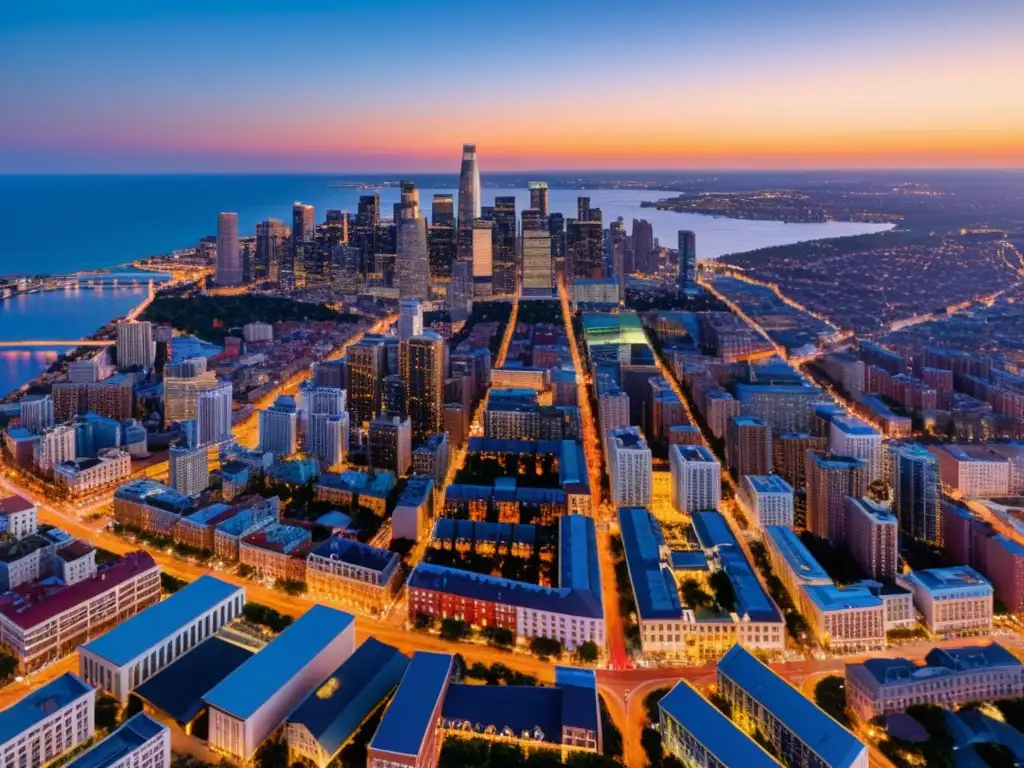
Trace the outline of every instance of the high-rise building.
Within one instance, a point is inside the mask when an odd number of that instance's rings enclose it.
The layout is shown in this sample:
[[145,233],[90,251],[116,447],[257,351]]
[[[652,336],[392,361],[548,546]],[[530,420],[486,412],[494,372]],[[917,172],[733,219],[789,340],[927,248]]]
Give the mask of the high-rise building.
[[463,149],[459,186],[458,209],[458,227],[470,227],[473,221],[480,218],[482,201],[480,175],[475,144],[464,144]]
[[446,193],[435,193],[432,198],[431,221],[431,226],[445,227],[455,229],[456,223],[453,195]]
[[892,580],[897,575],[898,545],[898,526],[896,517],[886,508],[869,499],[849,496],[844,500],[849,550],[863,571],[872,580]]
[[855,417],[844,414],[830,416],[829,450],[837,455],[851,456],[862,459],[868,464],[868,483],[883,477],[882,434],[871,425]]
[[937,456],[918,443],[900,444],[887,445],[891,465],[892,509],[898,518],[901,529],[911,537],[940,546],[943,541],[939,460]]
[[281,221],[272,218],[257,224],[256,229],[256,250],[254,275],[257,280],[266,279],[275,282],[279,279],[279,273],[281,261],[286,249],[286,243],[289,233],[287,226]]
[[116,349],[119,368],[123,369],[136,366],[151,368],[155,362],[156,346],[152,334],[152,324],[146,320],[136,322],[122,322],[117,324],[117,338]]
[[515,196],[497,196],[495,200],[492,216],[493,225],[492,230],[493,290],[494,294],[509,295],[515,293],[517,280],[517,234],[516,201]]
[[[577,219],[569,219],[566,223],[565,254],[567,275],[571,278],[599,278],[604,276],[603,228],[600,221]],[[587,197],[579,199],[588,201]]]
[[341,245],[333,245],[330,250],[331,270],[331,280],[334,289],[340,296],[356,296],[359,292],[359,286],[361,255],[361,250],[355,246]]
[[635,271],[647,274],[655,273],[656,267],[654,260],[654,240],[652,224],[646,220],[639,220],[633,219],[631,236]]
[[566,234],[565,221],[563,214],[557,212],[550,212],[547,220],[549,232],[551,236],[552,259],[553,267],[556,274],[565,275]]
[[302,406],[307,414],[317,414],[336,415],[346,412],[346,392],[343,388],[320,386],[316,386],[306,389],[300,389],[300,395],[302,399]]
[[198,445],[205,446],[222,443],[231,439],[233,388],[232,382],[220,382],[214,386],[199,390],[196,395],[196,428]]
[[493,222],[479,218],[474,220],[471,232],[471,252],[473,283],[473,296],[490,296],[493,292]]
[[[215,372],[202,370],[193,376],[175,376],[165,375],[163,382],[163,415],[165,424],[197,419],[197,403],[199,391],[217,386],[218,382]],[[182,371],[179,373],[189,373],[193,371]]]
[[530,194],[530,208],[538,210],[542,218],[548,216],[549,212],[549,207],[548,184],[546,181],[532,181],[528,183]]
[[19,400],[21,426],[30,431],[37,434],[54,424],[54,403],[51,395],[29,395]]
[[411,419],[412,434],[418,441],[443,430],[445,384],[444,367],[445,347],[444,338],[431,330],[403,341],[400,347],[401,375],[405,391],[405,411]]
[[369,453],[368,460],[370,468],[394,472],[397,476],[405,474],[411,465],[412,445],[412,430],[410,418],[393,417],[380,417],[373,420],[369,428]]
[[306,449],[309,454],[317,459],[321,468],[327,469],[341,463],[346,460],[349,441],[349,415],[344,412],[336,414],[318,413],[309,414]]
[[380,202],[379,195],[375,193],[370,195],[364,195],[360,196],[358,201],[355,225],[361,227],[374,227],[380,221]]
[[814,408],[822,399],[822,390],[818,387],[802,384],[767,384],[738,382],[734,387],[734,393],[741,406],[741,413],[764,420],[776,433],[791,432],[810,432],[814,416]]
[[785,526],[792,529],[794,522],[794,496],[792,487],[778,475],[743,475],[740,484],[740,496],[753,518],[752,522],[759,530],[769,526]]
[[398,323],[398,335],[400,340],[406,340],[423,333],[423,310],[421,302],[415,299],[405,299],[400,302],[400,313]]
[[652,454],[641,431],[636,427],[631,426],[610,431],[606,437],[606,449],[608,457],[612,503],[614,507],[650,506],[652,490]]
[[341,390],[347,388],[347,384],[345,366],[345,359],[326,361],[314,364],[313,369],[313,381],[316,387],[332,388]]
[[66,423],[55,425],[43,431],[36,446],[35,465],[44,472],[52,471],[55,466],[67,461],[73,461],[76,457],[76,431],[73,424]]
[[626,275],[631,271],[627,262],[627,237],[622,216],[615,221],[611,222],[609,226],[607,239],[609,266],[608,273],[618,281],[619,287],[619,300],[623,300],[626,281]]
[[242,280],[242,267],[238,231],[238,218],[236,213],[223,212],[218,215],[218,223],[216,249],[216,264],[215,279],[218,284],[229,286],[241,284]]
[[527,228],[527,221],[524,210],[523,230],[521,235],[522,249],[522,296],[552,296],[554,281],[552,258],[551,236],[546,228],[534,227]]
[[292,235],[296,241],[312,241],[315,231],[315,213],[314,206],[298,202],[293,203],[293,212]]
[[400,297],[424,300],[429,299],[430,274],[426,218],[419,213],[419,194],[413,182],[403,181],[401,185],[401,201],[397,207],[399,216],[396,222],[396,268],[397,285]]
[[867,463],[860,459],[835,455],[820,451],[809,451],[807,455],[806,478],[807,493],[806,500],[806,514],[807,528],[816,535],[837,544],[844,543],[847,537],[845,506],[845,496],[861,497],[867,495],[868,477]]
[[170,448],[168,461],[169,467],[169,485],[183,495],[192,497],[200,495],[209,485],[209,475],[208,450],[207,446],[200,445],[195,447],[183,446],[174,446]]
[[432,291],[435,296],[443,299],[448,293],[452,276],[453,264],[456,257],[456,237],[457,231],[454,227],[437,225],[431,225],[427,231],[429,268]]
[[676,511],[685,514],[718,509],[721,496],[721,467],[714,455],[705,446],[673,445],[669,450],[672,480],[672,504]]
[[277,398],[275,402],[270,408],[259,411],[259,450],[273,453],[276,458],[284,458],[292,455],[297,451],[298,425],[298,414],[294,397],[281,395]]
[[364,338],[350,346],[346,353],[346,369],[348,389],[348,404],[352,427],[361,427],[375,418],[381,411],[382,388],[383,380],[387,373],[387,358],[386,346],[381,338]]
[[730,469],[737,478],[747,475],[768,475],[772,473],[773,463],[772,438],[771,428],[762,420],[747,416],[734,416],[728,421],[726,435],[726,451]]
[[697,289],[697,268],[695,232],[687,230],[679,230],[678,235],[679,290],[680,294]]

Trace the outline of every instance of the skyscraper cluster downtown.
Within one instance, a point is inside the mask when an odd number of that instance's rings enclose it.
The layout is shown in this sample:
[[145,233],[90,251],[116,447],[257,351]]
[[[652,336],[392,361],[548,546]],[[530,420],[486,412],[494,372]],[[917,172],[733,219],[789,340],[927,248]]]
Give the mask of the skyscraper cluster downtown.
[[[355,213],[328,209],[323,225],[316,225],[313,206],[295,202],[291,227],[274,218],[257,223],[255,238],[239,239],[237,214],[225,212],[218,217],[215,280],[219,286],[235,286],[266,281],[287,290],[323,289],[342,299],[368,294],[390,299],[417,299],[447,309],[455,321],[467,317],[473,300],[495,296],[552,297],[557,276],[563,275],[568,285],[578,281],[611,281],[622,299],[628,274],[659,272],[662,256],[649,221],[633,219],[631,234],[621,219],[605,223],[600,208],[591,207],[591,197],[579,196],[574,218],[550,210],[547,181],[529,181],[529,206],[517,215],[515,195],[496,195],[491,205],[484,205],[476,144],[464,144],[456,200],[448,193],[433,194],[428,222],[414,181],[399,182],[400,199],[389,218],[382,217],[379,193],[361,195]],[[697,271],[695,233],[680,230],[678,242],[678,288],[681,293],[695,289]]]

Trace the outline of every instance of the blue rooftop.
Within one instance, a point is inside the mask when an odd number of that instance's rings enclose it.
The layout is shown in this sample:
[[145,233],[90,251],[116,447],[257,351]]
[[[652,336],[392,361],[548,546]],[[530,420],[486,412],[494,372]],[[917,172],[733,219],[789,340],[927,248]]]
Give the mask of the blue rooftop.
[[333,559],[358,567],[380,572],[386,570],[393,562],[397,568],[397,561],[401,558],[397,553],[375,547],[338,536],[334,536],[320,543],[312,552],[324,558]]
[[565,588],[587,590],[600,597],[602,593],[599,567],[595,526],[592,518],[583,515],[573,514],[563,516],[559,522],[559,586]]
[[878,430],[866,422],[851,415],[844,414],[833,416],[830,423],[848,435],[866,436],[870,436],[874,435],[881,436]]
[[823,451],[811,450],[807,452],[807,457],[822,469],[827,469],[836,470],[862,468],[867,466],[867,462],[861,459],[849,456],[844,456]]
[[817,581],[823,583],[832,583],[831,578],[802,542],[797,534],[791,529],[785,526],[765,526],[764,533],[771,538],[775,547],[786,560],[792,570],[799,579],[807,581]]
[[246,719],[252,715],[276,692],[302,670],[305,665],[329,643],[354,623],[354,617],[350,614],[320,605],[314,605],[280,634],[277,638],[239,667],[204,696],[204,700],[210,705],[241,719]]
[[13,705],[0,713],[0,744],[5,744],[27,730],[40,721],[51,716],[57,711],[90,692],[92,688],[73,674],[65,673],[44,686],[33,691]]
[[774,758],[684,680],[679,682],[659,702],[662,719],[666,714],[677,722],[727,768],[767,768],[781,765]]
[[141,711],[131,718],[99,743],[68,764],[68,768],[105,768],[120,761],[168,728]]
[[674,550],[670,553],[671,565],[673,570],[708,570],[707,558],[704,552],[700,550]]
[[717,549],[717,555],[732,584],[736,598],[735,613],[740,616],[748,615],[752,619],[758,621],[782,621],[774,604],[762,588],[750,564],[723,516],[717,512],[700,512],[691,515],[691,520],[699,542],[705,550]]
[[394,648],[371,637],[366,640],[319,688],[308,696],[288,718],[287,722],[304,725],[329,756],[335,755],[388,694],[398,685],[409,664],[409,659]]
[[918,584],[930,593],[937,594],[953,591],[972,590],[992,592],[992,587],[989,581],[976,570],[968,566],[953,566],[953,567],[917,570],[905,575],[907,581]]
[[428,728],[432,727],[434,710],[444,694],[452,671],[454,657],[450,654],[416,651],[413,656],[371,742],[371,749],[402,755],[414,756],[418,754],[425,738]]
[[808,597],[818,608],[824,612],[852,609],[874,608],[882,605],[882,599],[866,587],[859,585],[851,585],[843,587],[839,587],[833,584],[804,586],[804,590]]
[[738,643],[717,664],[718,673],[733,681],[794,734],[828,765],[835,768],[854,765],[867,748],[855,737],[799,691],[781,678]]
[[793,493],[793,489],[791,485],[781,477],[773,474],[774,475],[748,475],[744,476],[744,481],[749,483],[757,493]]
[[83,646],[88,651],[118,666],[128,664],[154,647],[203,613],[237,593],[243,593],[245,589],[205,574],[167,598],[139,613]]
[[717,458],[706,446],[700,445],[673,445],[671,450],[676,453],[682,461],[689,462],[717,462]]
[[619,524],[625,555],[639,615],[643,620],[674,619],[682,617],[683,609],[672,571],[661,563],[660,548],[665,544],[659,522],[644,507],[624,507],[619,510]]
[[691,521],[701,547],[708,549],[721,546],[736,546],[738,543],[724,517],[719,512],[710,511],[691,514]]

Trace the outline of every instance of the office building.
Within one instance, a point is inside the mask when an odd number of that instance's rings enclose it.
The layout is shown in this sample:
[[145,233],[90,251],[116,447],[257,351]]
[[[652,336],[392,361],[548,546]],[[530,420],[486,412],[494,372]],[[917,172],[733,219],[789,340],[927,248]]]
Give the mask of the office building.
[[117,338],[116,345],[118,368],[123,369],[137,366],[145,368],[151,368],[155,360],[156,346],[152,336],[152,323],[145,321],[136,322],[121,322],[116,324]]
[[229,382],[221,382],[216,385],[199,389],[196,393],[196,444],[203,446],[216,445],[231,440],[233,396],[233,385]]
[[[232,286],[241,284],[243,276],[238,231],[238,217],[236,213],[221,212],[218,217],[216,248],[215,281],[221,286]],[[121,362],[119,349],[119,367],[126,367],[125,363]]]
[[440,728],[442,721],[442,710],[454,668],[454,657],[450,654],[416,651],[413,656],[384,715],[369,745],[366,768],[437,768],[443,738]]
[[527,229],[524,222],[522,236],[522,296],[552,296],[554,281],[554,273],[551,252],[551,235],[546,229],[535,228]]
[[320,466],[327,469],[346,461],[349,442],[349,414],[344,412],[337,414],[310,414],[308,423],[307,440],[307,453],[317,459]]
[[848,707],[862,720],[869,721],[878,716],[904,713],[908,706],[923,704],[952,709],[971,701],[990,701],[1020,698],[1024,693],[1024,665],[1011,653],[997,643],[952,649],[935,648],[926,655],[922,665],[903,658],[878,658],[846,666],[845,678]]
[[295,201],[293,205],[292,235],[294,240],[305,242],[313,240],[315,229],[315,211],[314,206]]
[[696,236],[693,231],[679,230],[678,235],[679,293],[691,292],[697,288],[697,275]]
[[100,451],[96,457],[81,457],[53,465],[53,475],[55,483],[67,490],[71,495],[75,496],[122,481],[131,475],[131,460],[129,454],[116,448],[107,448]]
[[850,457],[839,456],[819,451],[809,451],[806,460],[806,528],[817,536],[838,544],[846,541],[845,509],[845,496],[862,497],[868,495],[867,464],[863,460]]
[[133,690],[216,633],[224,625],[241,615],[245,601],[245,589],[208,575],[203,575],[167,598],[142,611],[79,648],[79,673],[82,679],[125,703]]
[[897,515],[901,529],[914,538],[936,545],[942,544],[940,472],[938,456],[920,444],[894,444],[887,446],[891,464],[892,510]]
[[259,450],[270,452],[278,458],[284,458],[292,455],[297,451],[298,427],[298,416],[295,401],[293,397],[281,395],[270,408],[259,410]]
[[658,270],[654,257],[654,243],[653,226],[646,220],[639,220],[633,219],[631,233],[634,256],[634,271],[647,274],[652,274]]
[[727,424],[726,439],[726,450],[730,470],[736,478],[745,475],[767,475],[772,473],[772,434],[771,427],[761,419],[748,416],[733,416]]
[[566,220],[566,273],[568,278],[604,278],[604,255],[602,222],[598,220],[585,220],[577,218]]
[[715,456],[704,445],[694,446],[672,445],[669,450],[672,480],[672,504],[677,511],[684,514],[707,510],[717,510],[720,503],[721,493],[721,467]]
[[300,388],[299,396],[301,403],[301,410],[306,417],[314,414],[331,415],[338,415],[346,412],[346,406],[347,394],[345,389],[336,387],[315,385],[315,381],[313,387],[306,387],[304,383]]
[[[174,376],[168,370],[173,366],[168,366],[165,370],[163,385],[163,416],[165,425],[197,419],[197,404],[200,391],[217,387],[219,383],[215,372],[205,370],[189,376]],[[176,373],[193,373],[189,371],[176,371]]]
[[815,766],[822,768],[868,768],[868,749],[859,740],[794,687],[787,683],[741,645],[736,645],[717,664],[717,691],[731,706],[732,720],[749,733],[760,732],[786,765]]
[[540,217],[545,218],[549,216],[549,204],[548,183],[545,181],[532,181],[527,184],[530,191],[530,208],[538,210]]
[[412,435],[418,442],[443,429],[443,413],[445,398],[445,376],[444,369],[446,348],[443,337],[431,330],[403,341],[400,346],[400,358],[401,378],[404,385],[404,407],[411,421]]
[[883,454],[881,433],[869,424],[855,417],[843,414],[832,416],[829,420],[829,450],[838,455],[849,456],[864,460],[867,466],[868,483],[883,478]]
[[968,498],[989,498],[1009,495],[1011,462],[1004,456],[983,445],[940,445],[930,449],[938,457],[940,479],[943,486]]
[[199,496],[209,485],[209,473],[208,448],[204,446],[193,447],[181,446],[171,446],[169,453],[169,485],[177,491],[187,496]]
[[36,504],[22,496],[13,495],[0,498],[0,533],[18,539],[28,536],[37,532],[38,528],[38,509]]
[[473,285],[473,297],[490,296],[493,292],[493,221],[477,218],[468,232],[470,239],[470,253],[472,265]]
[[340,359],[315,363],[313,367],[313,382],[315,387],[342,390],[346,390],[347,386],[345,359]]
[[242,664],[203,697],[210,709],[209,744],[211,748],[235,760],[248,761],[265,738],[276,730],[306,697],[319,688],[339,663],[352,655],[355,645],[353,615],[315,604],[266,646]]
[[416,299],[407,299],[400,301],[400,311],[398,323],[398,336],[400,340],[405,340],[423,334],[423,312],[422,303]]
[[432,199],[431,217],[430,226],[450,228],[454,229],[456,225],[454,202],[454,198],[451,194],[443,193],[434,193]]
[[401,183],[401,201],[399,205],[399,215],[396,221],[396,254],[395,265],[397,286],[400,299],[417,299],[423,301],[429,299],[430,275],[426,218],[419,213],[419,192],[413,183],[405,181]]
[[749,384],[741,382],[734,385],[734,393],[744,415],[753,416],[767,423],[775,433],[794,432],[810,432],[814,415],[814,407],[822,398],[821,388],[803,384]]
[[516,200],[514,196],[497,196],[490,217],[492,222],[493,293],[497,295],[511,295],[516,293],[518,280]]
[[898,524],[896,518],[889,509],[878,504],[869,499],[847,496],[844,501],[847,533],[847,547],[862,570],[870,579],[881,580],[892,580],[897,573],[897,564],[899,551],[898,540]]
[[652,490],[652,454],[642,433],[635,427],[624,427],[607,432],[606,441],[607,462],[610,479],[612,501],[613,507],[646,507],[650,505]]
[[382,385],[387,372],[387,351],[383,340],[379,337],[365,338],[350,346],[346,353],[346,369],[348,389],[348,407],[353,427],[362,427],[380,414],[382,402]]
[[34,768],[48,764],[89,742],[95,734],[94,713],[96,690],[69,672],[64,674],[37,688],[0,713],[0,760],[5,767]]
[[897,576],[897,583],[912,592],[915,607],[921,614],[927,628],[932,632],[941,634],[973,632],[986,633],[991,631],[993,611],[993,589],[991,583],[970,566],[952,566],[954,567],[918,570]]
[[287,246],[287,240],[290,233],[286,225],[279,220],[272,218],[256,224],[256,244],[254,276],[257,280],[266,279],[276,283],[279,279],[279,271]]
[[171,737],[169,728],[142,711],[127,720],[108,736],[84,753],[67,763],[68,768],[171,768]]
[[22,427],[36,434],[54,425],[54,407],[51,395],[29,395],[19,400],[19,419]]
[[397,553],[340,537],[331,537],[318,545],[309,553],[307,561],[306,582],[310,595],[319,601],[336,602],[377,616],[392,603],[401,584],[400,566],[401,558]]
[[784,479],[777,475],[742,475],[740,485],[740,497],[752,517],[751,523],[761,530],[767,526],[783,526],[792,528],[794,524],[794,498],[793,489]]
[[458,195],[458,227],[463,228],[471,226],[473,221],[481,216],[482,195],[481,190],[480,175],[475,144],[464,144],[463,146]]
[[412,450],[412,424],[409,418],[381,416],[370,422],[369,431],[368,463],[371,468],[393,472],[397,475],[404,475],[410,467]]
[[65,462],[74,460],[77,454],[76,447],[76,432],[73,424],[63,423],[44,430],[38,441],[36,448],[35,464],[39,470],[45,473],[53,471],[55,467]]
[[662,745],[666,753],[678,759],[683,765],[695,768],[771,768],[782,765],[750,736],[736,725],[714,705],[704,698],[689,682],[681,680],[658,703],[659,716],[658,729],[662,738]]

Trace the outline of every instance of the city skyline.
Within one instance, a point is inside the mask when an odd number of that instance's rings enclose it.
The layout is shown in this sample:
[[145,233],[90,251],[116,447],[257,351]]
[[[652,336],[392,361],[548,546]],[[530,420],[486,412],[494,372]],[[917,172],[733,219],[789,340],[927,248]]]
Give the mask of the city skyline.
[[[955,3],[871,3],[826,8],[801,0],[766,7],[739,1],[707,9],[657,2],[624,10],[618,5],[563,3],[539,26],[529,4],[497,21],[495,10],[450,1],[425,15],[397,6],[384,19],[379,8],[333,9],[326,3],[307,4],[301,13],[269,1],[209,8],[188,2],[153,10],[115,1],[85,8],[59,0],[8,11],[0,35],[0,63],[10,75],[0,87],[9,114],[0,129],[0,172],[117,172],[220,171],[429,172],[454,169],[459,142],[481,146],[484,171],[539,169],[767,169],[919,167],[1019,167],[1024,165],[1024,107],[1011,98],[1024,58],[1012,36],[1024,18],[1024,6],[992,0],[983,12]],[[281,40],[321,34],[334,29],[336,44],[281,47]],[[449,62],[441,32],[460,44],[460,59]],[[513,88],[492,88],[498,71],[515,75]]]

